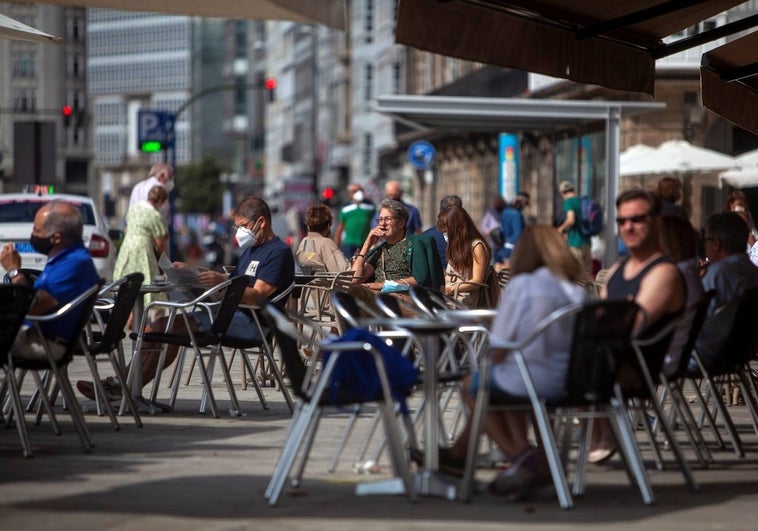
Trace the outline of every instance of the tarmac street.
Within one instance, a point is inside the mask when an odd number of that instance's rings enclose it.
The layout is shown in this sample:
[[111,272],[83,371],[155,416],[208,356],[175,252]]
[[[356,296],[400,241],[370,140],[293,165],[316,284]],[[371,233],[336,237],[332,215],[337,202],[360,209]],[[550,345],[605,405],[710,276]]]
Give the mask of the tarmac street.
[[[576,499],[573,511],[561,510],[551,490],[529,501],[510,503],[481,489],[471,504],[424,497],[413,504],[403,497],[356,497],[353,492],[356,482],[388,477],[389,463],[383,456],[378,474],[358,474],[352,464],[369,415],[361,420],[334,474],[326,468],[349,414],[334,410],[323,417],[301,489],[286,488],[276,508],[270,508],[262,496],[282,447],[290,417],[281,395],[272,388],[263,388],[273,407],[263,412],[252,389],[239,392],[246,415],[239,417],[224,415],[218,419],[197,413],[201,388],[197,372],[191,385],[180,387],[177,408],[173,413],[143,416],[144,427],[136,429],[130,417],[120,417],[121,431],[113,431],[106,417],[96,417],[92,402],[83,401],[88,410],[87,419],[96,447],[86,455],[64,414],[58,414],[65,433],[55,437],[46,419],[37,427],[27,418],[35,457],[23,459],[15,429],[0,429],[0,529],[37,531],[50,529],[141,530],[181,529],[185,530],[308,529],[350,530],[419,529],[450,530],[472,529],[550,529],[583,528],[631,530],[756,529],[758,517],[758,442],[743,405],[732,408],[747,451],[742,460],[729,450],[714,451],[716,462],[706,471],[692,466],[702,492],[689,493],[679,472],[672,466],[662,473],[649,468],[657,505],[645,507],[635,486],[631,488],[618,458],[589,470],[586,496]],[[85,363],[78,358],[71,367],[71,381],[86,377]],[[216,384],[219,406],[224,412],[229,404],[221,381]],[[494,471],[482,471],[478,476],[483,486]],[[241,375],[236,364],[232,376]],[[169,395],[165,385],[159,396]],[[643,449],[646,460],[653,454]]]

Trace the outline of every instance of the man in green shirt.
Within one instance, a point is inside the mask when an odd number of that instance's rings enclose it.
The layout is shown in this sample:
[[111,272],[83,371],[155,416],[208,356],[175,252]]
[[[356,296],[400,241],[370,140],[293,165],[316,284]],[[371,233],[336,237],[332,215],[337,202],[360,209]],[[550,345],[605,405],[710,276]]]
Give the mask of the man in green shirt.
[[565,215],[565,219],[561,225],[557,227],[558,233],[565,233],[567,236],[567,242],[571,251],[581,263],[586,271],[591,272],[591,264],[592,260],[591,251],[591,239],[581,233],[579,228],[581,220],[581,200],[577,195],[573,184],[568,181],[562,181],[559,186],[559,191],[563,198],[563,210]]
[[356,251],[360,249],[370,229],[371,222],[375,214],[375,207],[373,203],[365,199],[361,186],[357,184],[352,184],[347,188],[351,201],[340,209],[338,217],[338,224],[334,236],[334,242],[340,247],[347,258],[351,259]]

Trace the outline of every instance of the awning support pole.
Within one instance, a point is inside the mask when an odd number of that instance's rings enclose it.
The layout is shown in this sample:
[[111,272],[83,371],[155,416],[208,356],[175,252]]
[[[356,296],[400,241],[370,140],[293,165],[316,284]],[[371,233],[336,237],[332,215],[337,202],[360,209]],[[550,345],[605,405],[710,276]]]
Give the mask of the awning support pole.
[[616,213],[615,200],[618,194],[620,166],[620,128],[621,106],[609,106],[606,121],[606,165],[607,169],[606,192],[606,215],[604,236],[605,244],[605,258],[603,267],[607,268],[615,262],[618,257],[617,240],[615,222]]

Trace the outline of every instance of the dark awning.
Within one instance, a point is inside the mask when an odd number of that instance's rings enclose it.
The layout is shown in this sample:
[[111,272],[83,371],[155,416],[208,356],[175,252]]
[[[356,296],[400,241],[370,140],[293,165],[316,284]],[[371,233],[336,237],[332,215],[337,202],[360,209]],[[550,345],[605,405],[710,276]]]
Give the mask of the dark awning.
[[[432,52],[473,61],[499,65],[581,82],[601,85],[615,89],[654,94],[655,59],[679,51],[682,43],[664,44],[663,39],[743,2],[743,0],[430,0],[401,0],[396,31],[396,42]],[[755,25],[758,20],[745,20],[744,25]],[[689,47],[699,43],[692,40]]]
[[743,128],[758,134],[758,54],[758,32],[755,32],[703,54],[701,71],[702,95],[704,106]]

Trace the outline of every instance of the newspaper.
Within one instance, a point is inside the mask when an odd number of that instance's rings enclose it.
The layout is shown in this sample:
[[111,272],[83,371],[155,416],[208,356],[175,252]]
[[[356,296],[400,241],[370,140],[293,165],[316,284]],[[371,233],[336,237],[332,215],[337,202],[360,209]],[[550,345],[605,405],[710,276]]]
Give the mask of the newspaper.
[[204,290],[204,286],[198,282],[197,276],[199,272],[197,268],[192,266],[188,266],[181,268],[176,268],[166,254],[162,253],[159,259],[158,264],[160,268],[165,274],[169,283],[171,283],[176,290],[186,290],[199,289]]

